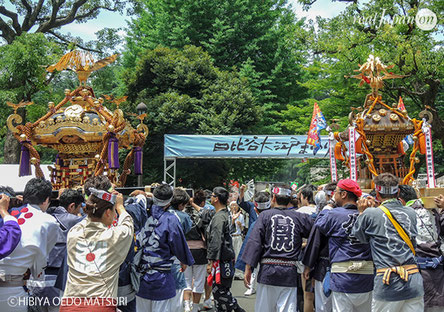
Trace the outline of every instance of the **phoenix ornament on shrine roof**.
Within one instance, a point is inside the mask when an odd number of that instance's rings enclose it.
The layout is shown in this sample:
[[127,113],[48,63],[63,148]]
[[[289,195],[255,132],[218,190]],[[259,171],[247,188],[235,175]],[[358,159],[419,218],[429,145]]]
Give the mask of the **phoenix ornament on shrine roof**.
[[91,53],[83,51],[75,50],[64,55],[59,61],[59,62],[46,68],[48,72],[53,72],[54,70],[61,71],[67,69],[75,71],[78,76],[79,82],[85,86],[88,78],[92,72],[102,68],[108,65],[113,62],[117,59],[118,54],[115,54],[95,62],[93,57]]
[[397,75],[387,71],[395,66],[393,64],[388,66],[384,65],[380,60],[379,57],[374,57],[373,55],[369,55],[366,62],[362,65],[358,64],[360,68],[357,70],[353,70],[356,72],[361,72],[360,74],[351,76],[344,76],[347,78],[355,78],[361,80],[359,86],[361,86],[365,83],[369,84],[372,89],[373,96],[378,96],[378,90],[383,88],[383,80],[390,79],[400,78],[407,77],[404,75]]

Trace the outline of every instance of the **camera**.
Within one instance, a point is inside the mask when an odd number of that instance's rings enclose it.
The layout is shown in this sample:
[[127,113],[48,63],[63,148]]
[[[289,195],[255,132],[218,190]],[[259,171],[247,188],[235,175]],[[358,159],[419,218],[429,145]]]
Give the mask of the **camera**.
[[[8,209],[10,209],[16,207],[21,207],[19,206],[23,205],[23,201],[20,199],[16,197],[10,197],[10,199]],[[3,195],[4,194],[0,195],[0,199],[1,199]]]

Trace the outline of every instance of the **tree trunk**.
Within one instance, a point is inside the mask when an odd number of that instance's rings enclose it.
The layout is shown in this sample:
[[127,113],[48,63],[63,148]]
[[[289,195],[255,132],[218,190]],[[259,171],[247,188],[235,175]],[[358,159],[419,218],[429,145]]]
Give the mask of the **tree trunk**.
[[[20,158],[21,146],[19,142],[14,136],[12,132],[8,130],[5,138],[4,147],[4,163],[7,164],[19,164],[20,160]],[[25,123],[26,119],[26,112],[25,108],[22,108],[18,109],[17,114],[21,116],[23,121],[25,121],[21,123]]]
[[432,126],[432,130],[435,135],[435,138],[440,140],[443,147],[444,145],[444,134],[443,136],[444,130],[444,122],[439,116],[437,111],[432,111],[433,119],[431,124]]
[[4,146],[4,163],[7,164],[18,164],[20,159],[20,144],[17,139],[13,136],[12,132],[8,131],[6,135]]

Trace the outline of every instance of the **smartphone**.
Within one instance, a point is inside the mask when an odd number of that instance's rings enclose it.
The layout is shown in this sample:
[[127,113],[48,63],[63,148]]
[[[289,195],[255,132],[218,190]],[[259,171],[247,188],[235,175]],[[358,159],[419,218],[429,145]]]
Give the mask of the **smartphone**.
[[194,197],[194,189],[188,188],[190,189],[186,189],[187,194],[192,198]]

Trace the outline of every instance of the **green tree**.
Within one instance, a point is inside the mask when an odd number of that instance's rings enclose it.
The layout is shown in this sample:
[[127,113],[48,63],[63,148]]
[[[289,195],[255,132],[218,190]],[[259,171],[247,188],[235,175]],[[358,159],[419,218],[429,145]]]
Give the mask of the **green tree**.
[[128,49],[125,54],[125,66],[129,68],[133,67],[140,53],[146,48],[152,49],[160,45],[169,47],[180,48],[187,44],[203,47],[209,53],[217,67],[228,70],[234,66],[240,68],[242,76],[248,79],[255,98],[262,107],[263,122],[257,131],[264,133],[282,133],[280,122],[283,118],[279,113],[287,104],[304,97],[305,89],[300,86],[301,76],[301,65],[306,60],[301,39],[303,32],[303,21],[298,21],[285,0],[238,0],[234,1],[182,0],[178,1],[166,0],[143,0],[136,12],[139,17],[131,21],[127,41]]
[[[371,1],[362,6],[351,5],[339,16],[330,20],[318,19],[319,26],[318,31],[314,32],[312,52],[327,64],[328,77],[319,83],[324,83],[324,87],[318,85],[325,93],[334,88],[332,104],[337,105],[341,103],[357,107],[363,103],[362,92],[369,93],[368,88],[362,87],[358,92],[355,79],[346,79],[342,76],[352,74],[355,69],[366,60],[369,54],[377,55],[386,65],[394,63],[393,73],[405,75],[405,78],[387,81],[382,91],[384,99],[389,103],[398,102],[399,96],[403,97],[407,110],[412,118],[417,116],[420,110],[427,108],[432,112],[434,118],[432,124],[435,134],[441,134],[444,130],[444,108],[442,98],[442,87],[441,82],[444,72],[444,51],[442,47],[443,42],[438,39],[442,26],[438,25],[431,31],[421,30],[413,21],[419,8],[427,7],[438,14],[438,19],[442,18],[442,3],[430,1],[411,1],[407,2],[393,0],[389,1]],[[376,13],[377,23],[364,23],[358,18],[373,17]],[[346,93],[360,95],[354,100],[349,98],[344,102]],[[408,19],[400,19],[400,17],[413,17],[408,24],[404,22]],[[382,17],[391,23],[380,23]],[[443,136],[435,136],[443,140]]]
[[[437,14],[438,20],[442,20],[442,1],[405,1],[397,0],[381,1],[373,0],[361,5],[354,1],[337,17],[329,19],[317,18],[317,27],[311,26],[306,39],[309,43],[308,48],[313,60],[306,69],[309,76],[303,84],[309,91],[309,97],[305,100],[289,105],[287,110],[282,113],[286,116],[285,127],[293,131],[302,133],[304,129],[299,122],[309,123],[309,117],[299,117],[311,111],[313,102],[317,102],[327,119],[338,119],[342,130],[348,125],[347,117],[351,107],[362,106],[366,94],[371,92],[368,86],[358,87],[358,80],[345,78],[344,75],[353,75],[359,64],[363,64],[370,54],[379,57],[384,64],[396,66],[390,70],[396,74],[406,75],[403,79],[385,80],[384,89],[380,90],[384,101],[389,104],[397,103],[400,95],[403,99],[410,118],[418,118],[420,111],[428,109],[433,116],[432,127],[434,139],[442,141],[436,145],[435,156],[437,172],[444,172],[438,160],[443,158],[442,146],[444,142],[444,109],[442,80],[444,72],[444,51],[442,45],[442,23],[429,31],[421,30],[415,23],[415,16],[419,9],[428,8]],[[298,1],[304,3],[308,9],[313,1]],[[307,108],[308,103],[311,108]]]
[[[11,44],[17,37],[27,32],[43,33],[47,35],[57,42],[65,46],[70,46],[74,41],[79,47],[93,51],[93,43],[89,43],[84,44],[81,38],[60,33],[60,28],[71,23],[83,23],[97,17],[101,11],[123,12],[125,6],[128,1],[114,0],[54,0],[50,1],[40,0],[37,1],[25,0],[18,1],[14,0],[7,7],[3,5],[3,1],[0,1],[0,36],[7,44]],[[107,30],[101,30],[98,35],[102,39],[112,36]],[[101,52],[103,42],[94,42],[94,44],[98,44],[99,50],[94,50],[97,52]]]
[[[127,69],[122,78],[126,83],[125,92],[129,97],[129,101],[122,107],[128,111],[135,111],[135,107],[141,100],[148,105],[148,114],[146,122],[149,127],[150,131],[144,151],[145,182],[160,181],[163,177],[163,140],[164,134],[233,134],[248,133],[250,128],[258,121],[258,110],[248,86],[246,79],[240,77],[237,71],[224,71],[215,67],[209,55],[200,48],[192,46],[185,46],[183,50],[159,47],[153,50],[146,50],[134,69]],[[227,165],[222,161],[210,161],[200,160],[184,162],[186,166],[179,165],[178,177],[184,178],[186,185],[196,185],[205,186],[219,184],[228,174]]]
[[56,44],[46,39],[43,34],[28,34],[24,33],[15,40],[12,44],[0,46],[0,66],[2,74],[0,77],[0,108],[5,114],[0,115],[0,123],[3,125],[1,131],[1,138],[6,134],[4,150],[4,163],[14,163],[18,162],[19,150],[18,142],[7,129],[6,124],[6,118],[13,110],[5,104],[8,101],[14,103],[22,101],[33,101],[42,105],[33,105],[28,107],[28,115],[26,116],[24,107],[20,109],[19,112],[23,119],[27,118],[35,120],[37,115],[45,113],[48,101],[54,101],[54,99],[49,99],[50,83],[55,75],[48,75],[45,68],[48,64],[53,63],[61,53],[60,47]]

